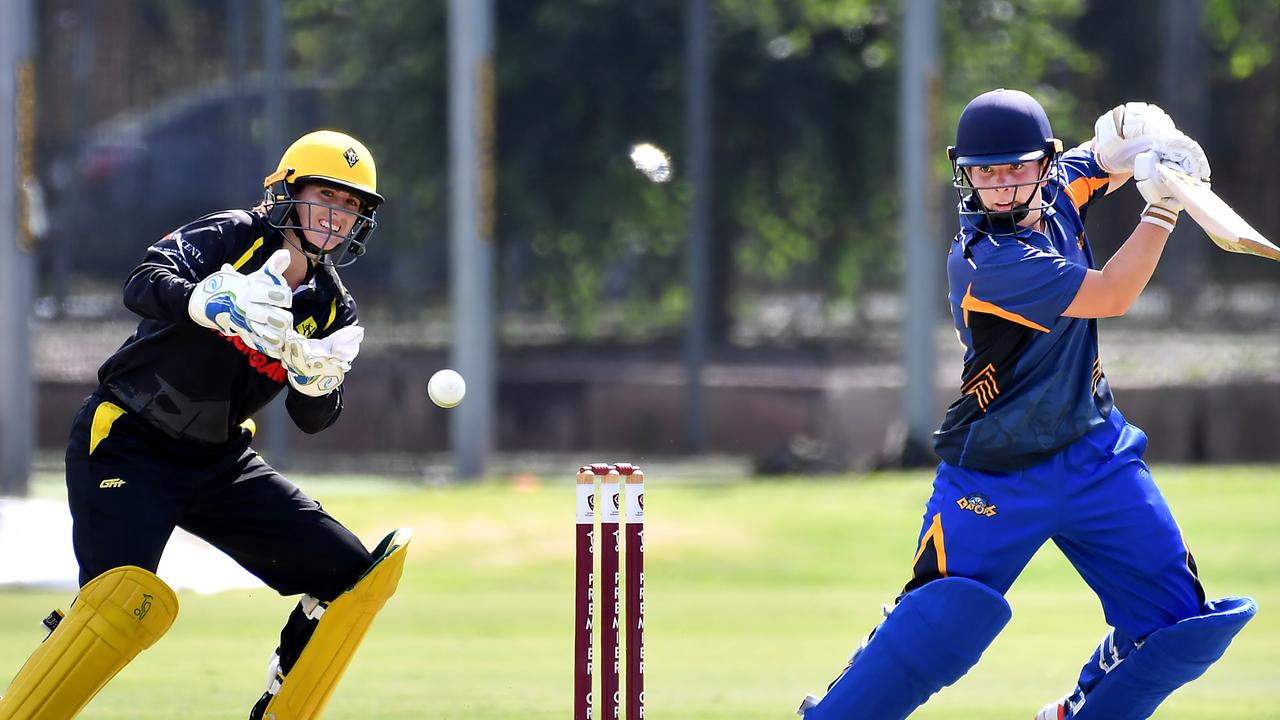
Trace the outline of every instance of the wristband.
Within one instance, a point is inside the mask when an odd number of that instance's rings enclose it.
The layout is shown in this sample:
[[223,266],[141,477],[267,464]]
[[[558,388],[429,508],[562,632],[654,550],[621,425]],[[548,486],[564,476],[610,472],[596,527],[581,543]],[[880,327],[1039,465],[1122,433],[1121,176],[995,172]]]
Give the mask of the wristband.
[[1175,226],[1179,211],[1165,206],[1152,204],[1148,203],[1141,214],[1140,223],[1147,223],[1155,225],[1164,229],[1169,232],[1172,232]]

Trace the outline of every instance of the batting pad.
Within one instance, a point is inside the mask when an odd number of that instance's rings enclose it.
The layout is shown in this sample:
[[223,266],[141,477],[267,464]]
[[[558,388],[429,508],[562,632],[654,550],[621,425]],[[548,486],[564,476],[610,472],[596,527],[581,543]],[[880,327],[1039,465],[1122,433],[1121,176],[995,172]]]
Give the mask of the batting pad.
[[953,684],[975,664],[985,650],[1012,617],[1011,609],[1001,594],[971,579],[951,577],[934,580],[904,596],[817,705],[803,711],[805,720],[850,720],[854,718],[903,719],[943,687]]
[[123,566],[104,573],[84,586],[68,614],[23,666],[0,703],[0,720],[69,720],[79,713],[108,682],[143,650],[154,644],[172,625],[179,607],[175,593],[152,572],[133,566]]
[[1204,614],[1183,620],[1153,633],[1110,670],[1084,697],[1084,702],[1073,707],[1068,717],[1078,720],[1144,720],[1152,715],[1159,704],[1176,689],[1200,676],[1223,655],[1233,638],[1256,613],[1257,603],[1249,597],[1226,597],[1206,603]]
[[263,715],[264,720],[310,720],[318,718],[376,615],[395,592],[402,573],[411,532],[409,528],[402,528],[385,537],[374,552],[375,562],[353,586],[329,604],[320,618],[313,634],[294,665],[283,681],[279,691],[268,704]]

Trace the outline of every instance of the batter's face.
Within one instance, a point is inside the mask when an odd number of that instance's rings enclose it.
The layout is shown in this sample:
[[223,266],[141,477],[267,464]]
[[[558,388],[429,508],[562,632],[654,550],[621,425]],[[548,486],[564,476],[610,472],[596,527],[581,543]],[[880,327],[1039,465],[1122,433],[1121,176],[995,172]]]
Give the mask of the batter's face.
[[295,200],[309,204],[298,204],[294,206],[307,241],[326,251],[337,247],[351,230],[363,206],[359,196],[342,189],[320,184],[306,184],[293,195]]
[[[1037,195],[1044,183],[1040,180],[1045,160],[1035,162],[972,166],[965,170],[984,207],[994,212],[1008,212]],[[1037,201],[1020,225],[1028,226],[1037,221],[1040,215],[1040,205]]]

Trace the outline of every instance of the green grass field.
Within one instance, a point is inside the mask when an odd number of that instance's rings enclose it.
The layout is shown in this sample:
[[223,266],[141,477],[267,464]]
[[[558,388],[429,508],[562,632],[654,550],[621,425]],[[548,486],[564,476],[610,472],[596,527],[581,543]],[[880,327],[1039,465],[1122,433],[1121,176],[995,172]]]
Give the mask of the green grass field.
[[[741,720],[790,717],[805,691],[821,691],[906,579],[930,476],[918,473],[849,478],[697,484],[650,477],[647,507],[647,705],[651,720]],[[377,622],[329,706],[327,718],[545,720],[569,717],[572,601],[572,482],[569,476],[521,490],[505,484],[419,489],[382,481],[296,478],[370,544],[398,524],[413,525],[416,535],[400,590]],[[1280,504],[1280,467],[1157,468],[1156,474],[1194,551],[1209,595],[1251,594],[1263,608],[1220,663],[1160,708],[1159,719],[1280,719],[1280,545],[1273,541]],[[115,679],[87,709],[82,718],[243,718],[264,682],[264,665],[291,602],[264,589],[203,596],[183,593],[180,617],[168,635]],[[1035,558],[1009,596],[1015,617],[975,670],[916,714],[917,718],[1030,719],[1044,703],[1065,693],[1105,629],[1095,597],[1050,545]],[[58,593],[0,592],[0,683],[6,683],[41,638],[37,620],[70,598]]]

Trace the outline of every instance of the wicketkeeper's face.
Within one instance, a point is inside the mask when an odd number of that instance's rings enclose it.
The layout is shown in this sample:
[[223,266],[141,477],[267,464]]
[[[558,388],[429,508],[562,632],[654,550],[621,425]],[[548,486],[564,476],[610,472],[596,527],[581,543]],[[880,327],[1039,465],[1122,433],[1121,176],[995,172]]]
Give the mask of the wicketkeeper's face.
[[338,247],[351,230],[363,206],[361,197],[342,189],[320,184],[306,184],[294,194],[294,199],[303,204],[294,205],[308,242],[325,251]]

